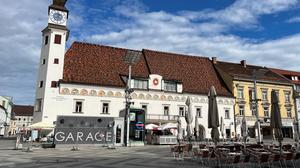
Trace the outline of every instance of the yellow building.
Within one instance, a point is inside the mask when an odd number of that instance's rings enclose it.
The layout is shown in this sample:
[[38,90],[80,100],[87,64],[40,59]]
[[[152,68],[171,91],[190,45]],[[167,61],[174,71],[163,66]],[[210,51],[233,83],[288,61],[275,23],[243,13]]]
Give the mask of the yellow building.
[[241,122],[244,115],[246,119],[248,128],[249,136],[253,138],[257,137],[257,131],[255,126],[256,120],[255,109],[256,105],[255,96],[254,81],[256,81],[256,88],[258,112],[261,129],[262,139],[272,139],[272,132],[270,126],[271,97],[271,91],[275,90],[278,96],[281,114],[282,118],[283,132],[284,137],[291,138],[293,137],[293,122],[296,117],[293,97],[293,84],[287,79],[282,76],[275,73],[267,68],[257,66],[247,65],[245,59],[239,64],[224,62],[218,62],[215,57],[212,59],[216,69],[229,89],[235,97],[235,123],[237,136],[241,136]]

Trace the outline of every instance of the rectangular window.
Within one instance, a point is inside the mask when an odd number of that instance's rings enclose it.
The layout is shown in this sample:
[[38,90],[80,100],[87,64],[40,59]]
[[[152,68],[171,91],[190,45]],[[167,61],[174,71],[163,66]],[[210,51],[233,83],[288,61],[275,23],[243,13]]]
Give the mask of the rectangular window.
[[146,80],[138,80],[134,79],[134,88],[141,89],[148,89],[148,81]]
[[57,58],[54,59],[54,64],[59,64],[59,59]]
[[230,110],[229,109],[225,109],[225,119],[230,119]]
[[171,82],[165,81],[164,84],[164,91],[176,92],[177,90],[177,86],[176,82]]
[[238,88],[238,97],[239,99],[243,99],[244,97],[244,89],[242,88]]
[[102,113],[105,114],[110,114],[108,113],[109,111],[109,103],[103,103],[102,106]]
[[267,101],[268,99],[267,92],[268,91],[264,89],[263,91],[262,89],[262,99],[263,101]]
[[288,118],[292,118],[291,108],[287,108],[287,116]]
[[179,107],[179,116],[184,116],[185,111],[184,113],[184,107]]
[[57,35],[56,33],[55,37],[54,42],[56,44],[61,44],[61,35]]
[[249,89],[249,101],[251,102],[255,99],[254,90],[253,89]]
[[202,115],[201,108],[199,107],[197,108],[196,109],[196,113],[197,117],[200,117],[201,119]]
[[39,88],[42,88],[43,86],[43,81],[40,81],[39,84]]
[[142,105],[142,109],[144,110],[146,116],[147,112],[147,105]]
[[46,61],[44,58],[42,61],[42,65],[43,65],[47,62]]
[[44,41],[45,39],[44,44],[47,45],[48,43],[48,41],[49,37],[47,36],[45,36],[45,37]]
[[83,101],[81,100],[76,100],[75,103],[75,113],[82,113],[83,107]]
[[290,92],[289,91],[285,91],[285,101],[286,103],[290,103]]
[[239,108],[239,115],[242,116],[244,115],[245,107],[246,106],[240,105]]
[[37,99],[35,105],[35,112],[41,112],[42,100],[43,99]]
[[269,107],[265,107],[263,108],[264,110],[264,115],[265,117],[269,117]]
[[169,115],[169,106],[164,106],[164,115],[167,116]]
[[58,87],[57,86],[57,81],[52,81],[51,83],[51,87],[54,88]]

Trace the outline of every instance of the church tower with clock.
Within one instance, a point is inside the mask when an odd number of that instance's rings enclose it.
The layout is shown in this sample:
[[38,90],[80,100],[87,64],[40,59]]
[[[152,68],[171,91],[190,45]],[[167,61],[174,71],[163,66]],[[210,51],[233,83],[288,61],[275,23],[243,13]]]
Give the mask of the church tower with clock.
[[67,39],[68,41],[69,31],[67,25],[68,13],[68,9],[65,7],[67,0],[53,0],[53,4],[49,6],[48,11],[48,25],[42,32],[42,40],[41,51],[38,75],[36,85],[36,94],[34,114],[34,122],[38,122],[47,120],[48,116],[52,114],[51,109],[45,108],[43,107],[50,107],[55,105],[53,98],[59,95],[58,82],[63,76],[64,59],[66,44]]

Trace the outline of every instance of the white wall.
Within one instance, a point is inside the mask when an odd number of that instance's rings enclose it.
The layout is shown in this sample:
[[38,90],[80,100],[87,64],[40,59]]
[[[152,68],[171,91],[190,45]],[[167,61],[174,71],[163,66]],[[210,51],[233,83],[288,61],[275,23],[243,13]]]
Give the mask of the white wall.
[[[43,112],[44,113],[38,112],[33,113],[42,116],[42,121],[51,122],[56,121],[57,115],[66,115],[89,116],[107,116],[118,117],[121,110],[125,108],[124,88],[120,88],[100,87],[83,85],[61,84],[57,91],[53,91],[55,94],[60,88],[60,94],[50,96],[46,98],[46,105]],[[204,95],[184,94],[167,92],[157,91],[136,90],[132,95],[134,104],[130,107],[136,108],[140,108],[144,105],[147,105],[147,114],[152,115],[163,115],[164,113],[163,109],[164,105],[168,105],[170,110],[169,115],[179,115],[179,106],[185,106],[186,97],[191,96],[192,112],[194,116],[196,113],[196,107],[201,107],[202,111],[202,118],[198,118],[198,122],[206,128],[206,137],[210,138],[210,129],[207,129],[208,107],[208,97]],[[234,99],[225,97],[218,97],[217,99],[219,106],[219,118],[223,117],[224,119],[225,128],[230,128],[233,133],[234,130],[233,124],[234,120],[234,113],[233,109]],[[74,113],[75,104],[76,100],[83,100],[83,114]],[[109,114],[102,114],[102,102],[109,102]],[[230,119],[225,119],[225,109],[230,109]],[[182,117],[182,128],[187,128],[183,117]],[[71,94],[75,89],[79,92],[75,94]],[[90,95],[92,90],[97,94],[95,95]],[[192,126],[193,128],[195,124],[194,120]]]

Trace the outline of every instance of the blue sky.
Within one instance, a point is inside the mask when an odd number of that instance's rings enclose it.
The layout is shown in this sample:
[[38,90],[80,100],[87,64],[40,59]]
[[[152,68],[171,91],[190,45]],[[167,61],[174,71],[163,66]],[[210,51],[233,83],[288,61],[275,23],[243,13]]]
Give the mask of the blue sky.
[[[67,48],[75,41],[83,41],[141,50],[143,48],[212,57],[216,56],[219,60],[237,62],[246,58],[247,63],[300,71],[300,4],[299,0],[234,0],[139,0],[69,0],[67,6],[70,11],[68,26],[71,32]],[[41,30],[47,26],[47,9],[52,0],[41,0],[37,1],[29,0],[2,0],[4,5],[0,6],[0,49],[1,60],[0,65],[0,95],[13,96],[15,104],[33,104],[35,95],[35,89],[41,43]]]

